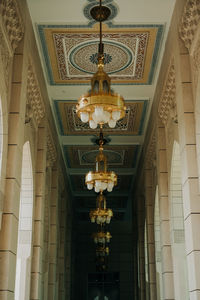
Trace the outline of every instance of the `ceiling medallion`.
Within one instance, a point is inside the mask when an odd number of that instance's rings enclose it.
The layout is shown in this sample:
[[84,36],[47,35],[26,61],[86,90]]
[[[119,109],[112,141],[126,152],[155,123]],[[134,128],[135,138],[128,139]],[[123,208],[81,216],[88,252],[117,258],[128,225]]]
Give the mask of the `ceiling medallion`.
[[89,122],[89,128],[96,129],[98,125],[101,127],[107,123],[110,128],[114,128],[117,121],[125,116],[125,112],[126,108],[125,106],[123,97],[118,94],[113,93],[110,86],[111,79],[104,70],[104,45],[102,42],[102,22],[106,20],[110,16],[109,8],[102,5],[100,0],[100,5],[96,6],[91,9],[91,14],[94,19],[100,23],[100,38],[98,56],[98,70],[94,75],[91,80],[91,91],[86,94],[82,96],[78,99],[78,103],[76,109],[76,113],[83,123]]

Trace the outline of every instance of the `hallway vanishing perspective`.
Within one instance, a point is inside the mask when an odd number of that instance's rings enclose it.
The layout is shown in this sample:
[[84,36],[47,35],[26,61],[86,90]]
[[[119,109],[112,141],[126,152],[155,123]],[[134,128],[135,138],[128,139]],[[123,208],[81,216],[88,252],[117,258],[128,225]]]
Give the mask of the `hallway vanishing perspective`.
[[18,0],[0,0],[0,300],[200,300],[200,48],[200,0]]

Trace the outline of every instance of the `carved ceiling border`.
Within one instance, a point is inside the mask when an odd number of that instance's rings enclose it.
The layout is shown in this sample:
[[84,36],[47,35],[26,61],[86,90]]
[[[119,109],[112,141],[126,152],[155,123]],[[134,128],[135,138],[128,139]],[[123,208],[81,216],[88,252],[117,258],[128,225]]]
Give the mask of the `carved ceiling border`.
[[[175,74],[174,59],[172,58],[170,62],[170,64],[167,73],[163,89],[160,102],[158,108],[158,113],[164,125],[167,123],[169,116],[175,121],[176,117],[176,107],[175,96],[176,92],[175,79]],[[171,111],[175,113],[172,114]]]
[[180,37],[183,41],[185,45],[185,46],[189,51],[191,46],[197,29],[200,22],[200,0],[187,0],[186,3],[179,27],[179,31]]
[[27,97],[26,116],[26,122],[33,118],[37,125],[37,127],[45,115],[45,109],[41,94],[41,93],[38,81],[32,65],[30,61],[29,62],[28,66],[27,83]]
[[20,11],[17,2],[14,0],[2,0],[0,4],[0,14],[2,17],[2,24],[6,33],[9,42],[12,50],[14,52],[24,35],[24,26]]

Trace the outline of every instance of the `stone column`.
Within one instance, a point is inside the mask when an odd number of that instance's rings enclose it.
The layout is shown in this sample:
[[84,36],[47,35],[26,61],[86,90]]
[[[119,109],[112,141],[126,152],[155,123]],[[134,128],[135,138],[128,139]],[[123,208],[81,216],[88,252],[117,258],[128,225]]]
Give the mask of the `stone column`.
[[195,300],[200,299],[200,278],[199,274],[200,266],[200,239],[199,235],[200,221],[200,201],[199,186],[197,154],[195,126],[195,120],[193,100],[192,86],[190,68],[190,58],[188,54],[187,49],[183,47],[180,41],[180,54],[177,66],[178,73],[177,96],[178,127],[179,132],[182,172],[182,186],[183,196],[184,214],[185,234],[186,238],[185,240],[187,259],[188,267],[190,300]]
[[158,151],[157,155],[158,159],[158,180],[159,196],[160,218],[161,247],[162,265],[163,287],[163,299],[174,299],[174,292],[173,273],[172,254],[171,250],[170,233],[170,223],[169,210],[168,187],[168,177],[167,162],[166,145],[165,128],[161,121],[158,125],[158,138],[157,136],[158,144]]
[[153,204],[154,204],[153,186],[152,170],[150,169],[145,169],[144,173],[145,175],[145,189],[146,215],[147,237],[147,241],[148,261],[149,279],[150,299],[152,300],[156,300],[157,296],[156,287],[156,276],[155,255],[155,250],[154,229],[154,208]]
[[146,288],[145,277],[145,261],[144,242],[144,233],[145,213],[145,205],[144,196],[140,196],[139,198],[138,196],[138,209],[137,207],[138,215],[138,235],[139,251],[138,255],[139,271],[139,294],[140,300],[144,300],[146,299],[145,286]]
[[55,298],[56,282],[56,277],[57,257],[57,229],[58,231],[57,224],[58,220],[57,216],[58,212],[58,172],[56,168],[52,168],[52,175],[51,190],[51,194],[50,215],[50,246],[49,265],[49,269],[48,290],[48,300],[54,300]]
[[[73,245],[71,244],[75,242],[73,241],[72,240],[72,232],[71,234],[72,228],[72,224],[71,215],[68,211],[67,218],[66,229],[65,248],[65,288],[65,296],[67,300],[70,299],[71,295],[71,291],[72,281],[74,278],[74,270],[72,270],[72,259],[74,262],[74,253],[72,258],[71,248],[75,245]],[[73,283],[74,285],[74,282]]]
[[65,300],[65,287],[66,289],[64,282],[65,262],[64,264],[64,255],[66,232],[66,217],[67,219],[66,210],[66,200],[63,196],[59,199],[61,200],[60,211],[59,216],[60,214],[60,240],[58,257],[59,265],[59,300]]
[[14,299],[15,277],[17,244],[18,232],[19,207],[20,199],[21,172],[22,166],[22,150],[24,139],[24,115],[22,108],[23,104],[21,99],[22,81],[23,53],[22,53],[23,43],[20,48],[17,49],[13,59],[13,73],[11,87],[11,96],[8,120],[9,123],[8,128],[8,150],[7,159],[6,178],[5,195],[2,222],[2,227],[0,233],[0,299],[7,299],[11,300]]
[[31,273],[31,283],[30,300],[41,299],[41,295],[42,293],[41,289],[42,285],[42,262],[43,240],[44,216],[45,191],[45,185],[46,179],[45,181],[46,171],[46,132],[45,121],[44,124],[39,125],[38,129],[38,133],[37,138],[38,136],[37,149],[36,159],[35,180],[35,204],[34,219],[33,242],[33,251]]

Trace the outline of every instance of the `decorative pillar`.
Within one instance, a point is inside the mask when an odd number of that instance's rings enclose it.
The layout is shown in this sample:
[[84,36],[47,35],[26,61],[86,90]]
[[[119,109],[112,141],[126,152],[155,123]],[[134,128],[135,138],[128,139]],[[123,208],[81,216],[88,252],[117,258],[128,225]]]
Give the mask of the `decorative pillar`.
[[158,184],[159,196],[160,218],[160,223],[161,245],[162,266],[163,286],[163,299],[174,299],[174,292],[173,271],[172,258],[170,236],[170,223],[169,210],[168,187],[168,180],[167,159],[166,146],[165,127],[161,121],[160,121],[158,125],[157,131],[158,137],[157,135],[158,147],[157,152],[158,168]]
[[147,237],[147,243],[148,259],[149,281],[150,299],[152,300],[157,298],[156,285],[156,276],[155,255],[155,251],[154,230],[154,208],[153,203],[154,205],[153,196],[154,198],[153,191],[153,179],[152,170],[147,168],[144,170],[145,180],[145,189],[146,215]]
[[71,281],[73,277],[72,262],[73,259],[74,261],[74,256],[72,257],[71,249],[73,245],[71,244],[73,243],[72,238],[72,224],[71,215],[69,211],[68,210],[67,217],[66,229],[65,248],[65,283],[66,289],[65,291],[66,299],[70,299],[71,295]]
[[51,187],[50,218],[50,245],[49,252],[50,250],[49,259],[49,269],[48,290],[48,300],[55,300],[56,282],[56,277],[57,257],[57,224],[58,220],[57,216],[58,212],[58,173],[57,169],[53,167],[52,170],[52,180]]
[[[200,279],[199,275],[200,265],[200,241],[199,237],[200,219],[200,200],[199,185],[198,164],[197,153],[199,153],[196,143],[195,120],[195,111],[193,97],[193,88],[189,53],[191,49],[191,46],[200,18],[198,1],[187,1],[180,27],[180,35],[182,39],[178,41],[179,45],[179,59],[177,62],[177,68],[178,72],[177,79],[178,84],[177,91],[178,126],[180,139],[180,146],[182,169],[182,179],[183,201],[184,209],[185,241],[188,267],[189,291],[191,300],[196,300],[200,298]],[[195,18],[198,18],[198,23],[193,22]],[[194,18],[192,23],[191,16]],[[193,23],[192,31],[190,29]]]
[[144,242],[144,233],[145,213],[145,197],[143,196],[139,196],[138,199],[137,205],[138,205],[137,211],[138,211],[138,253],[139,273],[139,294],[140,300],[145,300],[146,298],[146,294],[145,290],[146,286],[145,279],[145,261]]
[[[22,160],[23,135],[24,129],[24,116],[20,113],[21,99],[22,74],[23,56],[21,50],[18,50],[14,56],[13,63],[13,68],[12,89],[10,106],[8,136],[8,150],[7,161],[6,180],[4,206],[2,220],[2,227],[0,233],[0,266],[1,264],[0,273],[0,298],[10,299],[14,299],[15,275],[16,259],[18,228],[19,209],[20,197],[21,174]],[[13,93],[17,84],[18,94]]]
[[35,204],[34,219],[33,242],[32,269],[31,267],[31,283],[30,300],[36,300],[41,299],[42,274],[42,262],[43,240],[44,216],[45,191],[46,164],[46,138],[47,138],[45,122],[42,122],[45,124],[40,124],[38,128],[38,134],[37,151],[36,158],[35,181]]
[[[23,109],[26,105],[22,101],[22,88],[23,58],[23,42],[18,46],[23,37],[24,33],[23,25],[18,7],[16,1],[5,1],[0,3],[0,20],[1,18],[0,30],[1,50],[5,45],[2,59],[2,66],[5,78],[4,78],[7,90],[7,103],[9,108],[8,123],[8,136],[7,161],[5,179],[5,197],[3,201],[2,227],[0,231],[0,299],[14,299],[15,277],[18,226],[20,194],[22,159],[23,136],[24,128],[24,120]],[[5,35],[1,35],[3,31]],[[10,67],[12,63],[14,67]]]
[[59,263],[58,262],[59,268],[59,289],[58,293],[59,297],[59,300],[65,300],[65,288],[64,279],[65,268],[64,257],[65,253],[64,252],[65,247],[66,231],[66,220],[67,216],[66,205],[66,200],[65,198],[61,196],[60,199],[61,203],[60,204],[60,210],[59,214],[60,224],[60,239],[58,255],[58,259]]

